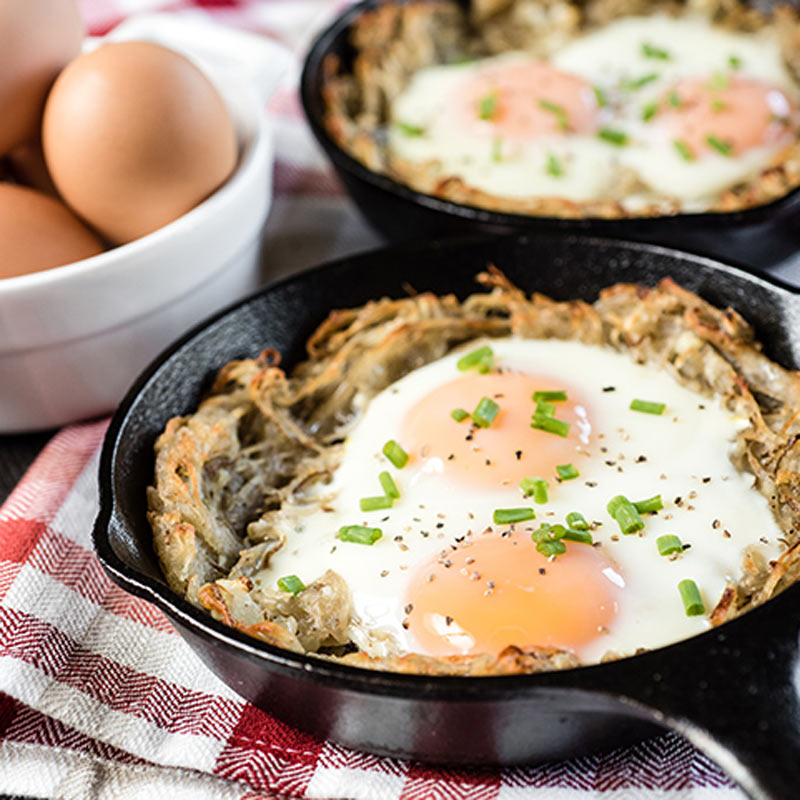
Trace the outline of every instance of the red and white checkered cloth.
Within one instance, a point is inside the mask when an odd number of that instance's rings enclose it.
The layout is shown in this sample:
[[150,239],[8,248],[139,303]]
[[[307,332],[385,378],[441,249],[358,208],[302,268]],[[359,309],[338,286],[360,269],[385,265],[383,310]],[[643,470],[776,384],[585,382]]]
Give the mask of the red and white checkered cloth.
[[[244,701],[207,670],[156,609],[116,588],[105,576],[91,551],[90,533],[97,506],[95,483],[99,448],[106,422],[67,427],[53,439],[0,510],[0,792],[47,798],[150,799],[168,791],[171,800],[301,798],[392,800],[426,798],[493,800],[596,798],[609,800],[742,800],[743,796],[718,769],[680,737],[670,734],[612,753],[536,767],[504,770],[448,770],[356,753],[295,731]],[[333,180],[303,121],[291,83],[270,103],[277,130],[276,198],[267,230],[273,277],[339,254],[371,246],[377,242]],[[282,40],[300,57],[314,32],[345,3],[328,0],[201,0],[167,3],[151,0],[79,0],[92,33],[103,33],[133,11],[167,10],[182,14],[201,14]]]

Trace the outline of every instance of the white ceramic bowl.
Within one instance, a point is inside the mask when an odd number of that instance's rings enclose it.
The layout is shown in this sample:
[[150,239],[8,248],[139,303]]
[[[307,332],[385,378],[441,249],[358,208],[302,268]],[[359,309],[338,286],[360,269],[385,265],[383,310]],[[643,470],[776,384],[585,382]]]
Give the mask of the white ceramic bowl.
[[[256,289],[260,283],[261,234],[271,201],[272,135],[263,113],[263,97],[243,71],[235,80],[210,73],[235,117],[240,144],[240,159],[234,175],[210,197],[179,219],[144,237],[82,261],[30,275],[0,280],[0,432],[7,433],[49,428],[112,411],[142,367],[177,336],[213,312]],[[129,34],[112,38],[151,38],[136,25]]]

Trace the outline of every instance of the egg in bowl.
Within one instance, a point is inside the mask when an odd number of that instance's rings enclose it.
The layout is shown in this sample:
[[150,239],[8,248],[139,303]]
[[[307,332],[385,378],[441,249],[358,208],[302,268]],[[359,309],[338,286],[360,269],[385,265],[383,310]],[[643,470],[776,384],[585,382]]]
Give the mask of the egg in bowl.
[[681,3],[571,3],[522,0],[473,4],[470,16],[455,2],[381,3],[355,17],[350,34],[356,55],[351,66],[329,54],[323,81],[326,131],[340,147],[370,169],[432,196],[502,212],[543,216],[617,218],[745,209],[783,197],[799,183],[795,12],[779,8],[768,18],[737,4]]
[[427,673],[498,674],[575,666],[660,646],[720,623],[768,597],[794,579],[793,433],[798,378],[761,357],[748,325],[733,312],[718,310],[668,280],[651,290],[629,285],[611,287],[592,305],[527,297],[493,270],[481,277],[488,289],[463,301],[426,294],[333,313],[308,342],[309,358],[287,378],[272,353],[227,365],[196,414],[172,420],[157,444],[156,480],[148,495],[156,549],[171,587],[225,622],[271,643],[375,668]]

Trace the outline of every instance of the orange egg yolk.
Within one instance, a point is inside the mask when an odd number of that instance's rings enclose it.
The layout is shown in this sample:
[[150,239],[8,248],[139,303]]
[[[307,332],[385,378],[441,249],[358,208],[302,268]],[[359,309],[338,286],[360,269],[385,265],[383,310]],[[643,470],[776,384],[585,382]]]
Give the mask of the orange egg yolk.
[[663,106],[665,122],[671,127],[677,139],[683,142],[695,158],[710,152],[720,152],[720,144],[724,155],[737,155],[753,148],[776,144],[790,133],[790,120],[796,112],[788,97],[781,90],[757,80],[733,77],[718,79],[693,79],[680,82],[668,92]]
[[566,553],[549,560],[538,552],[527,528],[537,526],[532,521],[503,536],[498,530],[472,537],[456,550],[449,549],[417,571],[412,578],[407,597],[408,629],[419,652],[437,656],[487,653],[496,655],[509,645],[524,647],[553,647],[577,651],[604,635],[611,626],[617,611],[622,578],[599,550],[589,545],[567,542]]
[[[523,477],[542,477],[548,480],[554,479],[557,466],[576,462],[579,457],[578,449],[589,444],[591,430],[588,406],[574,388],[547,378],[513,372],[483,374],[467,373],[441,386],[423,397],[407,412],[402,422],[399,442],[412,458],[423,460],[438,458],[444,479],[458,484],[493,489],[511,485],[517,486]],[[568,401],[555,404],[554,417],[571,424],[566,437],[530,427],[536,405],[532,398],[534,391],[566,390]],[[469,419],[457,423],[451,416],[452,410],[460,408],[472,414],[483,397],[491,398],[500,408],[489,428],[478,427]]]
[[592,87],[579,77],[559,71],[545,62],[531,61],[488,68],[466,81],[454,95],[454,114],[462,126],[476,133],[518,140],[537,138],[545,135],[593,131],[596,127],[595,114],[597,106]]

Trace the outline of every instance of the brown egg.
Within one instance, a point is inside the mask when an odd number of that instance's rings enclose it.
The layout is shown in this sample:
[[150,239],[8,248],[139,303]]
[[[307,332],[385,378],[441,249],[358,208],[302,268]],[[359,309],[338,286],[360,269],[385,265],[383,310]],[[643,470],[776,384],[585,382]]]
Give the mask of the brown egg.
[[70,263],[98,254],[104,250],[102,241],[62,203],[55,199],[32,189],[6,183],[0,183],[0,279],[23,275]]
[[61,69],[79,53],[83,36],[83,27],[75,0],[0,0],[0,155],[7,153],[11,148],[36,136],[39,130],[42,112],[48,91]]
[[76,212],[114,243],[128,242],[153,231],[179,217],[208,196],[228,178],[236,165],[237,149],[235,129],[221,96],[202,72],[186,58],[162,46],[147,42],[114,42],[76,59],[60,74],[48,98],[44,115],[42,137],[46,162],[54,182],[62,197]]

